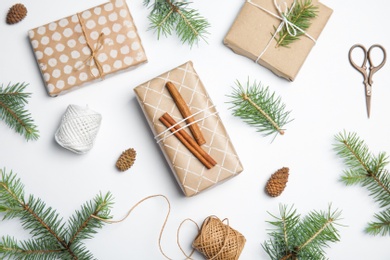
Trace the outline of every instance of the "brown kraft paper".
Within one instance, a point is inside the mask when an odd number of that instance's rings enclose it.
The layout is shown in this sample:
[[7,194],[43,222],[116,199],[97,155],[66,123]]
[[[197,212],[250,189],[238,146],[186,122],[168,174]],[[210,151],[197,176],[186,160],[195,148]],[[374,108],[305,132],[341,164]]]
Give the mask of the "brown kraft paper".
[[43,78],[49,96],[58,96],[83,85],[105,77],[106,76],[126,69],[133,68],[147,61],[146,55],[129,10],[124,0],[115,0],[89,9],[73,15],[33,29],[28,32],[31,44]]
[[[245,1],[245,3],[230,29],[224,39],[224,44],[230,48],[236,53],[247,57],[255,61],[264,50],[267,49],[257,63],[267,68],[277,75],[293,82],[312,48],[316,43],[308,37],[303,35],[296,41],[289,45],[289,47],[276,47],[276,41],[274,38],[269,47],[266,49],[267,44],[271,39],[275,31],[274,27],[277,28],[281,22],[278,18],[274,17],[263,10]],[[318,7],[317,17],[311,20],[311,25],[306,32],[310,36],[317,40],[334,10],[315,0],[311,2]],[[274,4],[274,0],[250,0],[254,3],[260,6],[274,14],[280,16]],[[291,6],[293,0],[286,0],[287,6]]]
[[[242,172],[243,168],[224,126],[213,104],[195,70],[191,61],[182,65],[134,88],[138,101],[155,136],[157,136],[167,129],[158,119],[167,111],[177,122],[184,120],[165,86],[166,82],[170,81],[176,86],[183,97],[194,116],[194,120],[203,119],[198,124],[202,133],[207,143],[201,146],[218,163],[213,168],[208,169],[173,135],[167,136],[170,132],[165,133],[166,138],[159,142],[160,147],[176,178],[181,188],[186,196],[192,196],[217,184],[233,177]],[[190,134],[189,128],[183,128]],[[185,124],[181,122],[181,127]]]

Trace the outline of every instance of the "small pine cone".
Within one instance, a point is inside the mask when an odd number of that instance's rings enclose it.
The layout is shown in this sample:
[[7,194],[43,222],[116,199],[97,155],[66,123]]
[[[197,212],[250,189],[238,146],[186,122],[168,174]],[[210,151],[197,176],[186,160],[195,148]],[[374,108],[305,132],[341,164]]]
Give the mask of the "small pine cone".
[[266,191],[270,196],[275,197],[279,196],[283,191],[285,188],[288,181],[289,172],[289,168],[285,167],[284,167],[273,173],[267,183],[266,187]]
[[19,22],[25,18],[27,14],[27,10],[25,6],[22,4],[18,3],[18,4],[13,5],[9,10],[6,17],[6,23],[9,24],[14,24]]
[[132,167],[133,163],[134,164],[136,157],[136,151],[132,148],[130,148],[123,152],[116,162],[116,167],[121,171],[125,171]]

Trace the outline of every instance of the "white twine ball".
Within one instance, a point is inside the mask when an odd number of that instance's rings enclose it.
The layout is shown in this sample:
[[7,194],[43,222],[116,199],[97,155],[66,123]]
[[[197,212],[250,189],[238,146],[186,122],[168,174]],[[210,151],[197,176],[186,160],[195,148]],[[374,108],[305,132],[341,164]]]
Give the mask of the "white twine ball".
[[83,107],[75,105],[69,105],[62,119],[59,127],[55,134],[55,139],[59,145],[69,150],[78,154],[84,154],[90,150],[93,146],[96,137],[99,130],[102,118],[101,114],[98,113],[92,110],[87,107]]

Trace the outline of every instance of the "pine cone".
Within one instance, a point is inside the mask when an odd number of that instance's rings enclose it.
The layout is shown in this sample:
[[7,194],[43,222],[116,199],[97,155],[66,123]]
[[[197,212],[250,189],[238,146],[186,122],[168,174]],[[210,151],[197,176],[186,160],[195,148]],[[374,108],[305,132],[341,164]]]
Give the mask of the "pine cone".
[[27,10],[25,6],[22,4],[18,3],[18,4],[13,5],[9,10],[6,17],[6,23],[9,24],[14,24],[19,22],[25,18],[27,14]]
[[275,197],[279,196],[283,191],[285,188],[288,181],[289,172],[289,168],[285,167],[284,167],[273,173],[267,183],[266,187],[266,191],[270,196]]
[[130,148],[123,152],[116,162],[116,167],[121,171],[125,171],[129,169],[134,164],[136,157],[136,151],[132,148]]

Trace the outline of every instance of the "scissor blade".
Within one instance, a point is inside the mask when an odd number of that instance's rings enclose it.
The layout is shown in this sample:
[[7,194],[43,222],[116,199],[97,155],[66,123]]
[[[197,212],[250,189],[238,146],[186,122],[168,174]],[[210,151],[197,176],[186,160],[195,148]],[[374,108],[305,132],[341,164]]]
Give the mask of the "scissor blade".
[[366,101],[367,115],[369,119],[370,117],[371,102],[371,96],[366,96]]

